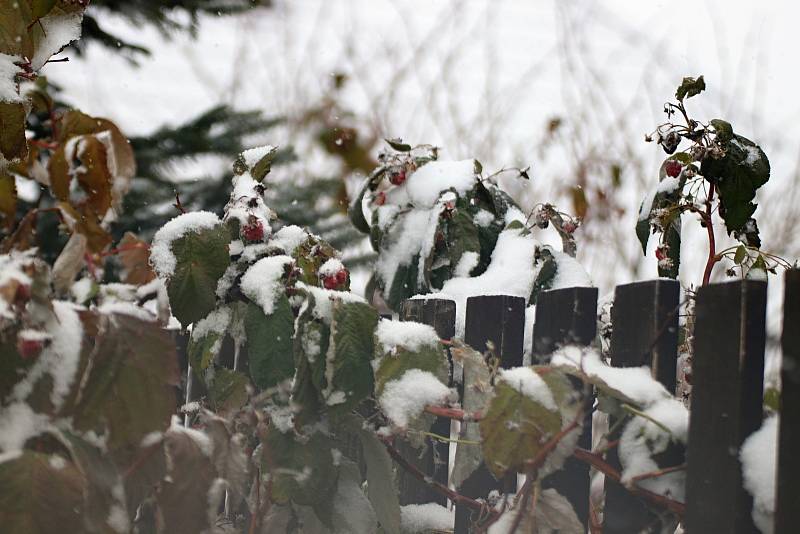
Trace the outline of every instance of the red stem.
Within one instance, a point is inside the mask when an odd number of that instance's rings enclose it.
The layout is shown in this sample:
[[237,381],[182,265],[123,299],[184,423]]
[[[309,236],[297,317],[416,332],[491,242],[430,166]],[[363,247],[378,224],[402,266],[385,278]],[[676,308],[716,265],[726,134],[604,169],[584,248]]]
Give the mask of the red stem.
[[424,408],[425,412],[442,417],[468,422],[481,420],[482,414],[479,412],[470,413],[460,409],[429,405]]
[[709,253],[703,277],[702,285],[707,285],[709,284],[712,271],[715,264],[719,259],[716,255],[715,237],[712,220],[712,204],[715,191],[715,184],[711,182],[708,196],[706,200],[706,210],[703,219],[705,223],[708,235],[709,247]]

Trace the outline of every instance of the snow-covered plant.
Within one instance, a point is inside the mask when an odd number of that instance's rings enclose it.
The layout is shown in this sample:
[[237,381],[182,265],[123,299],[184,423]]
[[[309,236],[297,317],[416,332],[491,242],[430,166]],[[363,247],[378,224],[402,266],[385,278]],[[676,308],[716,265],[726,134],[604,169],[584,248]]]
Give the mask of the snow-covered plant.
[[[658,184],[650,190],[641,205],[636,231],[645,254],[650,234],[661,234],[656,253],[659,275],[676,278],[680,266],[681,216],[685,213],[695,214],[708,233],[709,249],[702,280],[703,285],[708,283],[714,266],[725,257],[733,261],[733,266],[726,271],[732,277],[738,268],[742,276],[765,277],[779,266],[791,267],[783,258],[762,251],[758,227],[753,215],[757,206],[753,201],[757,190],[770,179],[770,163],[763,150],[752,141],[734,132],[732,125],[721,119],[713,119],[706,123],[690,118],[684,102],[707,88],[703,76],[696,78],[685,77],[676,92],[677,103],[669,102],[663,107],[668,120],[644,139],[657,142],[669,156],[661,165]],[[716,212],[723,219],[728,234],[733,236],[742,244],[717,251],[713,216]],[[683,123],[672,122],[678,114]]]

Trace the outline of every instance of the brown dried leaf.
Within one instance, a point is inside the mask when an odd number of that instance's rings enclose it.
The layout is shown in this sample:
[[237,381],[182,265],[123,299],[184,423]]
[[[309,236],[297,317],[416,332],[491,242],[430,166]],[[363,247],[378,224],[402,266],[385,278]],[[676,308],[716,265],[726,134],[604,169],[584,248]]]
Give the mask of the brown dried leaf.
[[122,265],[121,277],[122,281],[129,284],[140,285],[146,284],[155,278],[155,274],[149,262],[150,253],[148,244],[140,239],[133,232],[126,232],[118,246],[119,251],[118,256]]

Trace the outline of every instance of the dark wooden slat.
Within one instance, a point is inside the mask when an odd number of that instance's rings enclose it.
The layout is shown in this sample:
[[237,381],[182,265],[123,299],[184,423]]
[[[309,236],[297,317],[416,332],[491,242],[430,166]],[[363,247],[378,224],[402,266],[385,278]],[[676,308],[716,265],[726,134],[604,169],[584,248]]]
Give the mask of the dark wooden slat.
[[782,345],[783,352],[781,405],[779,436],[779,447],[777,469],[778,476],[777,487],[775,525],[775,534],[787,534],[796,532],[800,521],[800,450],[800,270],[791,270],[786,273],[785,282]]
[[[560,347],[569,344],[588,346],[594,341],[597,329],[596,317],[598,292],[597,288],[577,287],[545,291],[539,294],[536,305],[532,353],[534,363],[548,364],[552,353]],[[570,501],[578,517],[585,526],[589,523],[590,488],[589,467],[570,457],[565,463],[563,469],[545,478],[542,482],[542,488],[553,488]],[[591,413],[587,413],[584,422],[583,430],[578,442],[579,447],[591,449]]]
[[[467,301],[464,341],[476,350],[483,352],[487,350],[487,341],[493,345],[495,355],[500,357],[500,366],[506,368],[522,366],[524,336],[525,298],[501,295],[470,297]],[[482,463],[463,483],[458,489],[459,493],[474,498],[485,498],[489,492],[496,489],[507,492],[516,492],[516,476],[512,475],[501,481],[496,480]],[[462,506],[456,506],[455,534],[468,534],[473,514],[468,508]]]
[[743,488],[739,452],[742,443],[749,435],[760,427],[762,416],[766,300],[766,282],[744,280],[701,287],[697,292],[692,377],[693,384],[687,459],[686,532],[692,534],[716,532],[734,534],[757,533],[751,517],[752,499]]
[[[454,301],[431,298],[429,299],[408,299],[403,302],[399,315],[401,320],[418,322],[433,326],[441,339],[451,339],[455,334],[455,325],[456,309]],[[447,485],[448,477],[449,444],[429,439],[427,448],[421,454],[406,442],[398,441],[398,448],[403,455],[437,482]],[[399,470],[398,475],[400,504],[420,504],[433,502],[446,506],[446,498],[403,470]],[[436,419],[431,428],[432,433],[450,437],[450,419],[440,417]]]
[[[661,279],[617,286],[611,315],[613,328],[610,348],[611,364],[615,367],[650,367],[653,377],[665,386],[668,391],[675,393],[678,337],[680,285],[677,281]],[[603,524],[603,534],[625,534],[644,531],[651,526],[657,524],[658,518],[642,501],[617,483],[606,479]],[[608,452],[607,461],[617,469],[621,469],[616,447]],[[608,436],[610,441],[618,439],[621,433],[619,430]],[[674,463],[664,465],[679,465],[683,461],[676,457]],[[608,423],[613,427],[613,420]]]

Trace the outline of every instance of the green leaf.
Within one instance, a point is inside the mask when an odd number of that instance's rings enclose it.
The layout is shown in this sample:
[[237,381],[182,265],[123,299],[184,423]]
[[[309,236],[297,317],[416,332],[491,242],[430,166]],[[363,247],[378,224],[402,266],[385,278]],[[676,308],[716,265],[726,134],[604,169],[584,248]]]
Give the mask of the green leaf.
[[[338,470],[338,480],[337,487],[332,504],[332,523],[334,531],[351,534],[373,534],[378,532],[378,520],[369,500],[361,488],[361,475],[358,465],[348,460],[342,460]],[[388,532],[383,528],[384,533]]]
[[725,155],[718,159],[707,157],[702,161],[701,172],[705,178],[715,182],[720,199],[720,214],[724,221],[729,234],[742,230],[755,211],[756,205],[751,201],[755,198],[756,190],[767,182],[770,176],[770,164],[762,149],[744,137],[734,134],[732,139],[723,144]]
[[365,195],[370,188],[370,179],[366,178],[358,194],[348,208],[348,216],[354,227],[364,234],[370,234],[370,226],[364,215],[362,204]]
[[47,534],[55,532],[84,532],[83,515],[83,494],[85,483],[76,467],[70,462],[58,470],[50,462],[51,455],[24,450],[19,457],[0,463],[0,523],[4,532],[15,534]]
[[250,383],[248,377],[240,372],[231,370],[224,367],[220,367],[214,370],[213,380],[209,388],[209,399],[215,412],[224,414],[234,412],[246,404],[249,397],[247,389]]
[[483,166],[481,162],[475,158],[474,163],[474,174],[479,176],[481,175],[483,170]]
[[[334,360],[328,363],[327,375],[332,377],[328,387],[328,404],[338,413],[348,411],[373,393],[374,381],[371,363],[374,356],[374,333],[379,318],[376,310],[365,303],[336,301],[334,305],[331,327],[332,345],[334,349]],[[333,395],[337,395],[336,403],[332,405]]]
[[386,534],[400,534],[400,506],[398,496],[395,488],[392,462],[384,446],[378,439],[373,432],[364,429],[357,419],[354,424],[350,425],[358,434],[362,447],[363,457],[366,467],[368,490],[368,497],[376,514],[382,528]]
[[697,78],[689,77],[684,77],[682,82],[676,92],[676,97],[679,101],[683,101],[685,98],[689,98],[698,94],[706,88],[705,82],[702,75]]
[[665,241],[667,245],[667,257],[669,261],[669,265],[663,268],[660,262],[658,268],[659,276],[677,279],[680,265],[681,239],[681,221],[679,212],[675,212],[670,220],[665,222]]
[[271,170],[271,166],[275,159],[278,152],[277,147],[273,147],[251,168],[250,173],[251,175],[256,181],[261,182]]
[[260,307],[254,303],[249,303],[245,315],[244,324],[247,337],[246,347],[248,356],[250,375],[254,383],[259,389],[264,390],[271,388],[292,377],[295,371],[293,355],[294,318],[288,298],[283,292],[275,301],[273,313],[267,316]]
[[540,293],[550,289],[558,271],[558,266],[557,262],[551,253],[547,248],[542,248],[540,253],[543,263],[537,274],[532,290],[529,302],[535,303]]
[[734,256],[734,260],[733,260],[736,265],[741,265],[747,256],[747,250],[744,245],[740,245],[737,249]]
[[99,435],[107,434],[107,447],[115,458],[131,458],[137,455],[142,438],[152,432],[165,430],[176,407],[175,387],[180,382],[174,339],[156,323],[144,321],[129,315],[113,314],[99,316],[98,332],[93,349],[89,353],[83,376],[76,377],[75,385],[81,385],[81,393],[72,412],[74,428],[81,431],[93,430]]
[[458,208],[454,213],[452,219],[447,220],[446,227],[447,253],[449,257],[452,271],[457,266],[464,253],[469,252],[475,252],[480,254],[481,248],[478,229],[471,216],[466,209]]
[[318,432],[303,439],[298,439],[291,433],[282,433],[273,425],[267,430],[262,449],[262,467],[272,475],[272,497],[274,502],[281,504],[291,502],[302,505],[317,506],[331,502],[336,488],[337,477],[333,459],[331,439]]
[[390,139],[388,138],[384,140],[390,145],[390,147],[397,151],[402,152],[408,152],[412,149],[411,145],[402,142],[401,138],[394,138]]
[[548,440],[561,430],[562,420],[559,411],[551,409],[521,393],[514,387],[501,380],[495,387],[495,394],[489,404],[488,408],[480,422],[480,428],[482,439],[482,448],[486,464],[494,476],[499,479],[508,472],[525,471],[525,461],[534,460]]
[[202,378],[205,370],[212,364],[222,345],[222,340],[225,333],[211,332],[199,339],[195,339],[192,335],[188,342],[186,351],[193,371],[197,374],[197,376]]
[[643,254],[646,255],[647,251],[647,246],[651,232],[650,227],[650,222],[648,218],[641,220],[637,221],[636,228],[636,234],[638,238],[641,245]]
[[448,384],[449,366],[446,353],[441,345],[432,346],[425,344],[414,350],[401,346],[395,347],[392,353],[383,353],[378,368],[375,372],[375,396],[380,397],[384,388],[389,381],[400,379],[408,370],[415,369],[430,372],[444,384]]
[[734,137],[733,130],[731,124],[726,121],[719,119],[711,119],[710,124],[714,129],[716,136],[717,140],[723,143],[730,141]]
[[0,155],[10,161],[24,159],[28,156],[27,143],[25,136],[26,120],[27,115],[23,103],[16,103],[0,102]]
[[201,319],[210,313],[216,306],[216,290],[218,282],[225,272],[230,262],[228,247],[230,240],[230,233],[224,224],[220,223],[214,227],[189,232],[172,242],[171,249],[176,259],[176,266],[173,274],[166,283],[172,312],[184,326]]
[[426,293],[430,290],[418,286],[419,254],[415,254],[408,264],[401,264],[396,269],[391,288],[388,288],[388,292],[384,289],[384,297],[387,303],[392,310],[399,310],[400,306],[404,300],[418,293]]

